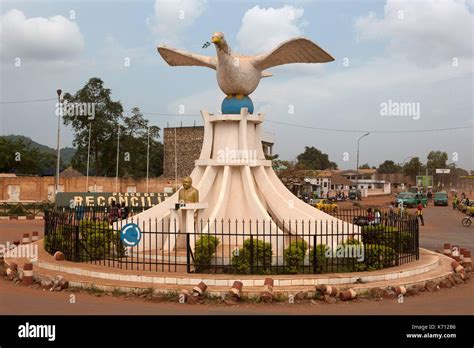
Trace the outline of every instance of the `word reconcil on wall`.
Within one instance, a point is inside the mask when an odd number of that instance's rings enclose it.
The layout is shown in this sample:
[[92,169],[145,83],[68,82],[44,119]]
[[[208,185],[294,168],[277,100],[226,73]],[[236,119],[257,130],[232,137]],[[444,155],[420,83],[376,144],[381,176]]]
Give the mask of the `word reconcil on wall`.
[[168,197],[172,195],[167,193],[148,192],[150,193],[136,192],[117,193],[115,192],[98,192],[94,193],[78,192],[62,192],[57,194],[56,201],[56,206],[61,207],[71,207],[80,205],[91,206],[102,206],[111,205],[114,200],[116,203],[125,204],[126,206],[139,207],[147,207],[159,204]]

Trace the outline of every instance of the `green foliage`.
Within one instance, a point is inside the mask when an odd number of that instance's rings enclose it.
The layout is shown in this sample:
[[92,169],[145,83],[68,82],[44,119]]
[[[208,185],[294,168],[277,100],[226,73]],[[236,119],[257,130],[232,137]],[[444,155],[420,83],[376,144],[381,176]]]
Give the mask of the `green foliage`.
[[70,260],[74,250],[73,244],[69,238],[61,233],[55,232],[57,233],[51,232],[45,235],[44,242],[44,246],[45,250],[54,255],[55,251],[62,251],[65,255],[68,260]]
[[219,239],[211,235],[204,235],[196,241],[194,253],[194,264],[197,272],[204,272],[209,269],[209,267],[211,264],[212,258],[216,251],[217,247],[220,244]]
[[244,241],[243,247],[238,249],[238,252],[233,254],[232,261],[232,267],[234,272],[240,274],[269,274],[272,261],[272,246],[271,244],[255,238],[249,238]]
[[377,170],[377,172],[382,174],[385,173],[389,173],[387,174],[394,173],[399,173],[401,169],[401,166],[397,164],[394,163],[396,162],[389,160],[387,160],[380,164]]
[[63,116],[64,124],[72,126],[74,133],[74,140],[73,145],[78,148],[72,160],[73,167],[85,174],[89,134],[89,126],[91,126],[91,174],[101,176],[115,176],[115,162],[109,160],[116,157],[118,132],[120,128],[120,140],[121,158],[125,156],[125,152],[129,153],[129,160],[121,162],[119,176],[124,177],[144,177],[146,173],[148,134],[150,147],[150,176],[158,176],[162,174],[163,154],[163,145],[158,141],[160,128],[156,126],[149,126],[149,121],[145,119],[138,108],[132,108],[130,117],[123,115],[123,108],[120,102],[112,100],[111,90],[105,87],[103,81],[98,78],[91,78],[84,86],[73,95],[66,93],[64,99],[69,103],[95,103],[95,116],[93,122],[86,116],[72,116],[67,114]]
[[330,161],[328,155],[323,153],[319,150],[314,147],[305,146],[305,151],[297,156],[297,168],[300,169],[321,170],[330,169],[337,169],[337,164]]
[[362,235],[362,240],[364,244],[377,244],[386,246],[391,248],[398,252],[409,252],[412,248],[412,237],[409,232],[405,231],[401,231],[396,227],[387,226],[381,225],[373,225],[371,226],[363,226],[361,231]]
[[326,256],[327,246],[323,244],[319,244],[315,247],[317,248],[312,248],[309,253],[309,261],[310,263],[313,267],[313,272],[314,270],[315,265],[314,264],[314,260],[316,260],[316,267],[315,272],[318,273],[325,273],[327,261],[326,263]]
[[410,161],[403,166],[403,174],[410,177],[414,179],[419,173],[423,173],[425,169],[425,167],[420,161],[419,157],[412,157]]
[[364,259],[363,263],[367,270],[375,270],[393,266],[395,265],[396,254],[395,250],[389,247],[383,245],[373,244],[364,244]]
[[[121,242],[119,232],[112,229],[106,221],[102,221],[82,220],[78,226],[64,224],[59,226],[56,230],[52,230],[49,234],[45,236],[45,248],[49,253],[53,254],[57,251],[62,251],[65,255],[67,260],[72,261],[77,261],[98,260],[106,258],[117,258],[125,256],[125,248]],[[79,233],[79,243],[77,243],[78,250],[76,250],[76,242],[75,238],[78,231]]]
[[288,247],[284,251],[284,260],[286,267],[286,271],[291,274],[295,274],[302,271],[303,266],[306,253],[308,247],[307,243],[303,240],[296,240],[298,241],[291,242]]
[[33,143],[30,138],[22,137],[2,136],[0,139],[0,172],[36,175],[53,175],[56,164],[56,157],[53,153],[41,150],[31,144]]
[[85,245],[87,252],[85,257],[96,260],[115,257],[123,257],[125,254],[125,248],[120,239],[120,234],[118,231],[114,231],[107,221],[94,221],[85,219],[80,222],[79,227],[80,234]]

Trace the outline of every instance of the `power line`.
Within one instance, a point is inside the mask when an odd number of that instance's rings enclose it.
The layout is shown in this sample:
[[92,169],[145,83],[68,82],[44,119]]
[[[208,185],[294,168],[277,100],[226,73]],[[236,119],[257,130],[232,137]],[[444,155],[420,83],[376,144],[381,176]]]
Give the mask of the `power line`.
[[[442,128],[432,129],[410,130],[380,130],[358,129],[350,130],[352,129],[341,129],[331,128],[317,127],[305,125],[288,123],[279,121],[275,121],[267,118],[266,122],[288,126],[324,131],[340,132],[355,133],[367,132],[374,133],[416,133],[437,132],[458,130],[465,129],[474,128],[474,125],[469,126],[455,127]],[[165,116],[182,117],[182,116],[189,117],[201,117],[197,114],[182,114],[164,113],[160,113],[140,112],[145,115]]]
[[41,102],[57,100],[57,98],[50,98],[48,99],[41,99],[31,100],[13,101],[0,101],[0,104],[19,104],[28,103]]
[[[416,133],[439,132],[474,128],[474,125],[469,126],[457,127],[453,127],[433,129],[411,130],[380,130],[358,129],[341,129],[331,128],[317,127],[306,125],[296,124],[272,120],[267,118],[267,122],[281,125],[302,128],[322,131],[335,132],[357,133],[366,132],[387,134],[408,133]],[[202,115],[196,114],[186,114],[164,113],[160,113],[139,111],[145,115],[161,116],[178,117],[199,117]],[[0,101],[0,104],[17,104],[52,101],[57,99],[55,98],[50,98],[48,99],[25,100],[19,101]]]
[[355,130],[341,129],[327,128],[308,126],[296,124],[287,123],[278,121],[268,120],[268,122],[283,125],[304,128],[325,131],[344,132],[359,133],[363,132],[378,133],[414,133],[431,132],[435,132],[456,130],[474,128],[474,125],[469,126],[457,127],[442,128],[434,129],[410,130],[375,130],[365,129]]

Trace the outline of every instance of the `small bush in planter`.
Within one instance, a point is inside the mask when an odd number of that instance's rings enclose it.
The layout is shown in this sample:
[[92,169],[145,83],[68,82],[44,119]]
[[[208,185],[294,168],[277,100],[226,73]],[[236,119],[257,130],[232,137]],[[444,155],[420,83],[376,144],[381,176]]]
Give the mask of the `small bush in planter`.
[[[313,248],[310,250],[309,255],[309,261],[311,265],[313,265],[313,272],[318,273],[325,273],[326,269],[326,256],[327,246],[323,244],[318,244],[315,249]],[[314,265],[314,261],[316,261],[316,265]],[[314,268],[315,266],[316,268],[315,270]]]
[[375,270],[393,266],[395,261],[396,253],[394,249],[387,246],[376,244],[364,244],[364,260],[363,262],[366,266],[367,270]]
[[232,260],[232,268],[235,273],[242,274],[268,274],[271,272],[272,254],[272,246],[271,244],[255,238],[249,238],[244,241],[243,247],[238,249],[238,252],[234,253]]
[[203,235],[197,240],[195,244],[194,257],[194,264],[197,272],[204,272],[209,269],[210,263],[211,265],[212,258],[216,251],[217,247],[220,243],[218,238],[211,235]]
[[87,251],[81,251],[80,253],[84,258],[97,260],[109,257],[121,257],[125,256],[125,248],[120,239],[120,232],[114,231],[107,221],[101,221],[83,220],[79,225],[80,234],[82,241],[85,241],[84,245]]
[[288,247],[284,251],[284,260],[286,268],[286,272],[291,274],[295,274],[302,271],[302,270],[307,249],[308,249],[307,243],[303,240],[296,240],[298,241],[291,242]]

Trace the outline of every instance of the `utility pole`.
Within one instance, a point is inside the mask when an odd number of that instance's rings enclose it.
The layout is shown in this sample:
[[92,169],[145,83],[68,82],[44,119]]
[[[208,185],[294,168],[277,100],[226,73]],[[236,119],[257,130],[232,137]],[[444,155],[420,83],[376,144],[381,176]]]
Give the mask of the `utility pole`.
[[59,191],[59,187],[60,179],[59,175],[60,169],[60,128],[63,111],[62,108],[61,98],[62,90],[58,88],[57,92],[58,98],[58,114],[57,135],[57,157],[56,174],[55,197]]
[[356,172],[357,170],[356,183],[356,190],[358,190],[359,171],[359,148],[360,140],[364,137],[368,136],[370,133],[368,132],[358,138],[357,145],[357,165]]
[[150,145],[150,127],[148,126],[147,145],[147,155],[146,174],[146,191],[148,194],[149,190],[149,163]]
[[117,147],[116,164],[116,173],[115,188],[115,192],[118,193],[118,182],[119,164],[119,152],[120,146],[119,148],[120,134],[120,126],[118,123],[118,130],[117,143]]
[[89,179],[90,157],[90,153],[91,135],[91,121],[89,124],[88,144],[87,160],[86,179],[86,192],[90,191],[89,190],[89,186],[88,185]]

